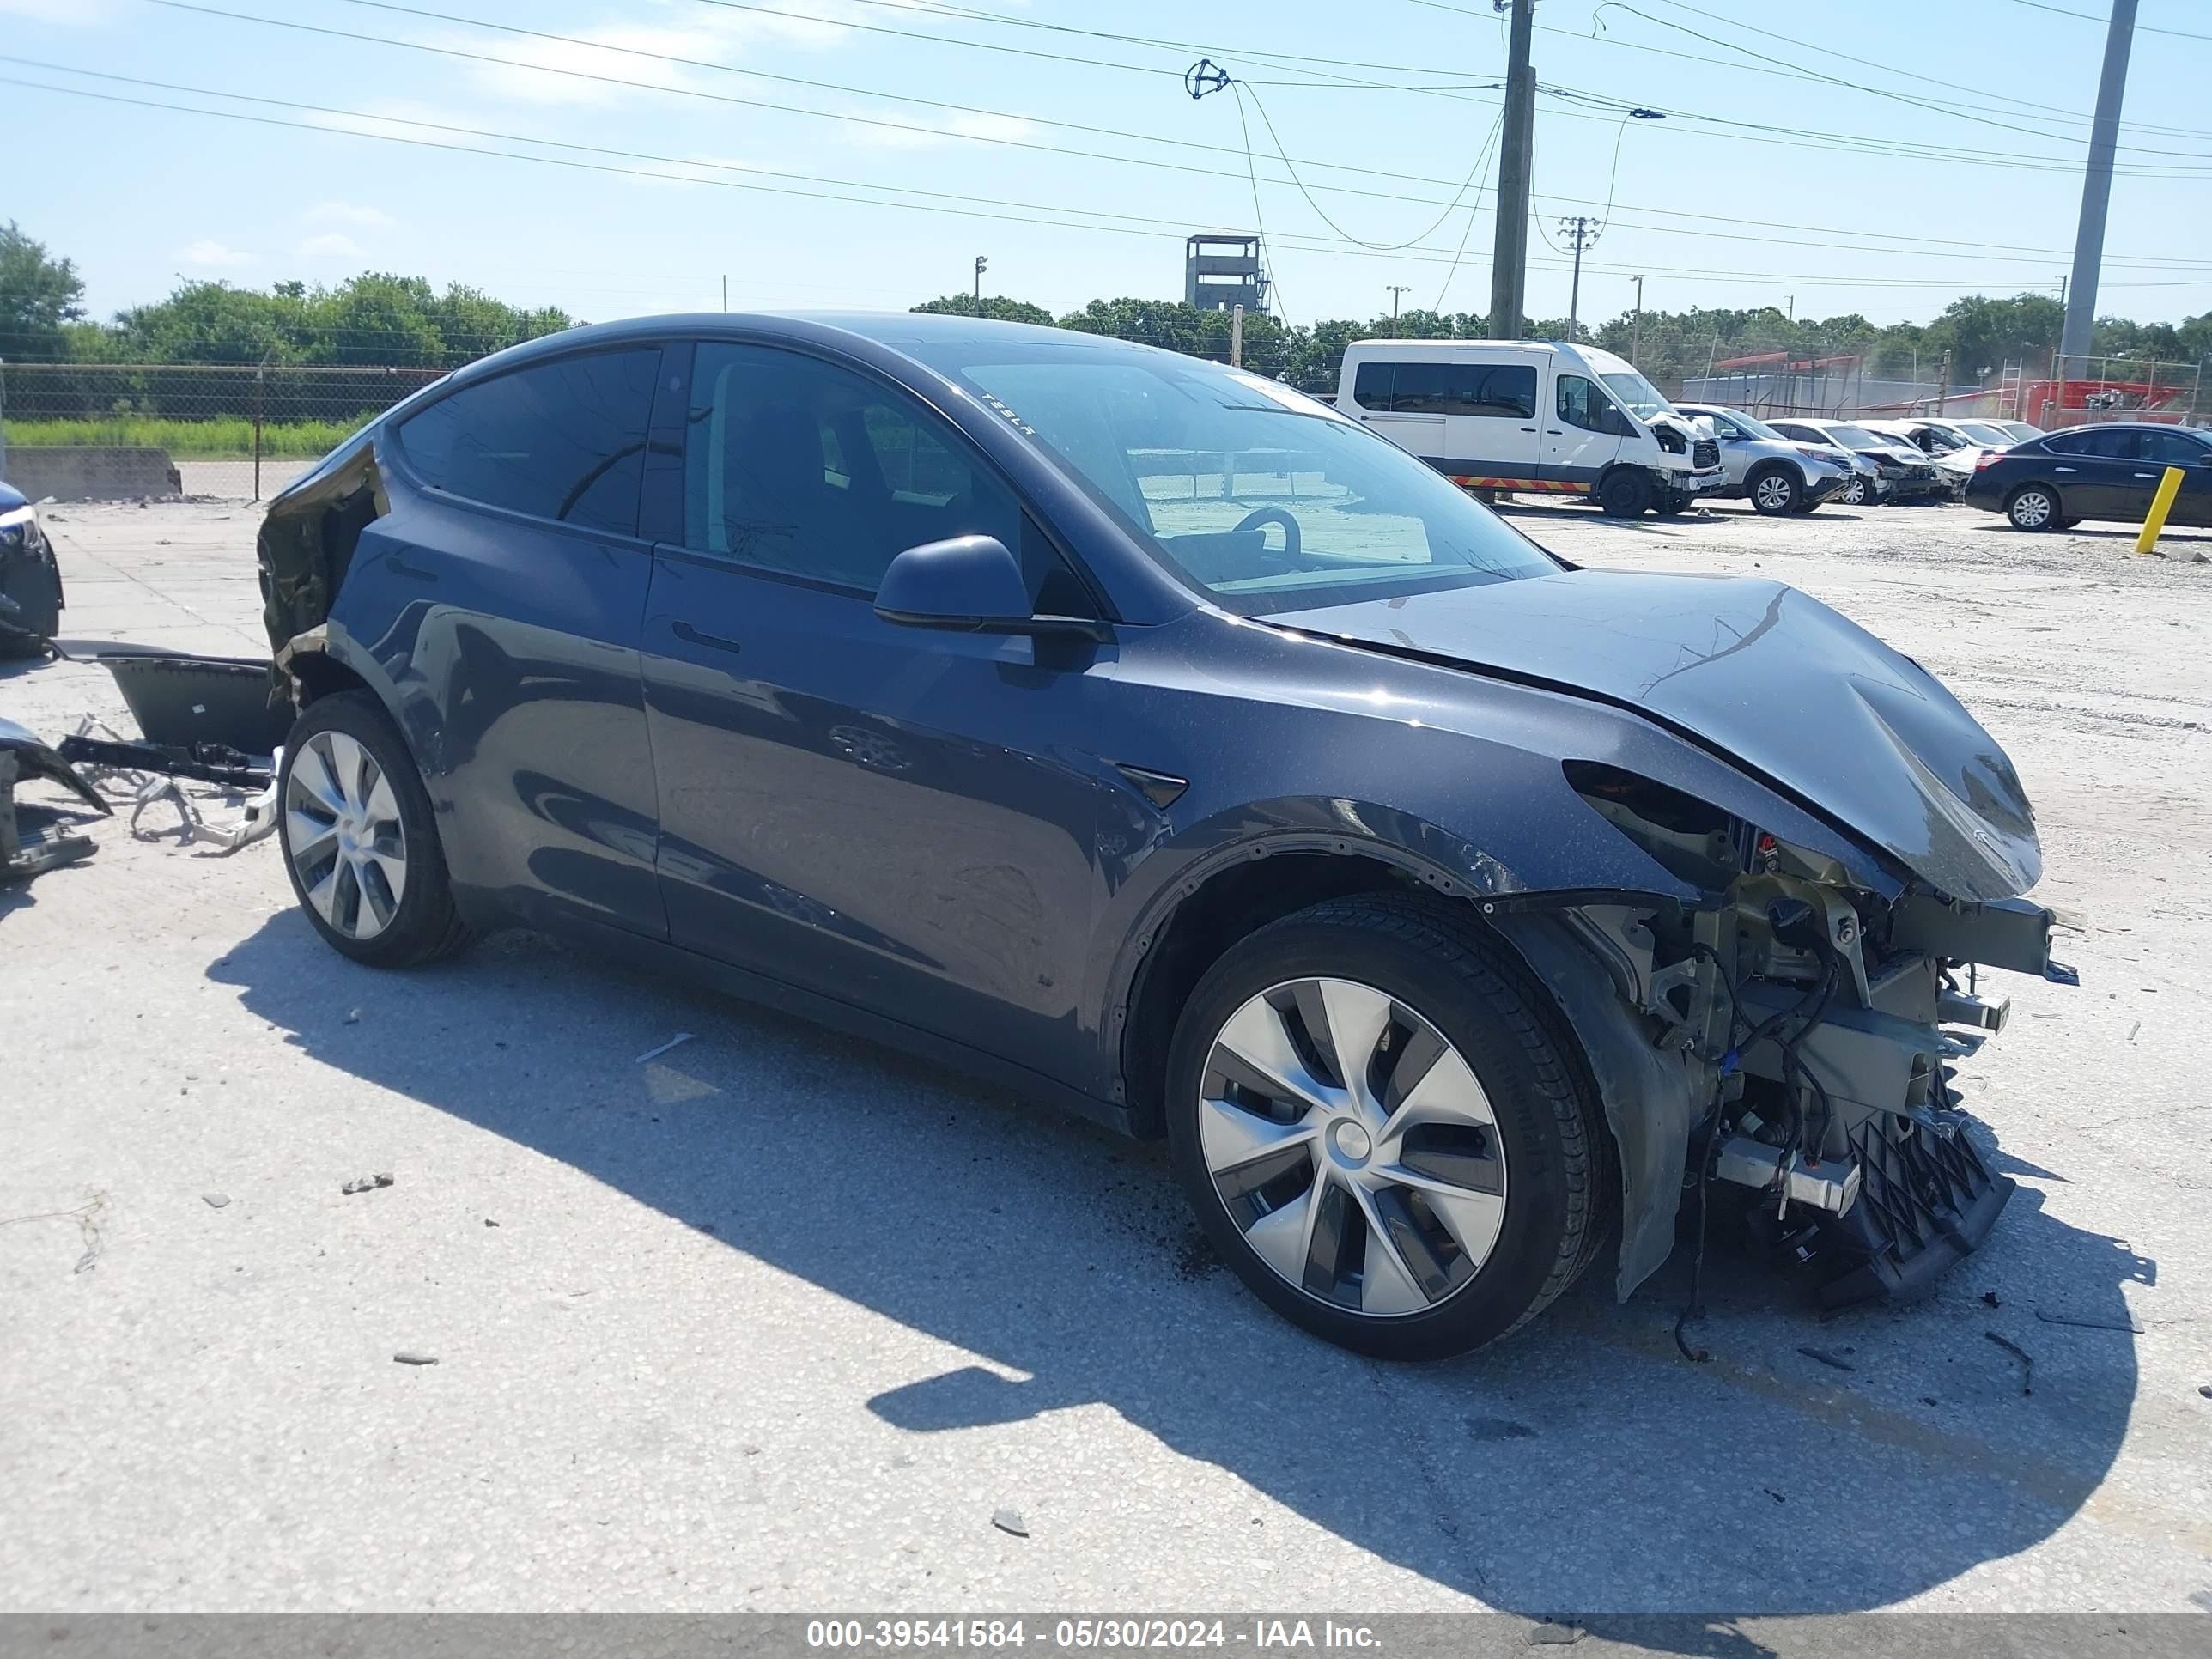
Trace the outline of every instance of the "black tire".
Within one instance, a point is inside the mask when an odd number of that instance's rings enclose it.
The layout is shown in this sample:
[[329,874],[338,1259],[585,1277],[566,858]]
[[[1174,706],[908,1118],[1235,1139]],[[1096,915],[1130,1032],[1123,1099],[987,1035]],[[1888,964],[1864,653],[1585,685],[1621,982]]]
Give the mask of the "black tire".
[[1856,474],[1835,498],[1845,506],[1858,507],[1869,504],[1872,498],[1872,485],[1863,475]]
[[1784,516],[1797,512],[1805,495],[1802,479],[1793,468],[1779,462],[1756,469],[1747,480],[1747,493],[1756,512],[1764,516]]
[[1648,477],[1632,468],[1622,468],[1607,475],[1600,483],[1595,498],[1601,511],[1608,517],[1630,518],[1638,517],[1652,505],[1656,490]]
[[2033,532],[2041,532],[2061,527],[2064,516],[2057,489],[2042,483],[2028,483],[2015,489],[2005,499],[2004,511],[2014,529]]
[[1660,516],[1668,517],[1680,516],[1688,509],[1692,498],[1677,491],[1666,491],[1661,493],[1654,503],[1653,511]]
[[[279,842],[295,898],[315,931],[337,951],[364,964],[382,968],[410,967],[449,956],[464,948],[473,935],[456,911],[434,810],[406,743],[376,697],[364,690],[331,694],[314,701],[295,720],[287,738],[279,783]],[[338,733],[364,749],[396,799],[398,822],[404,834],[404,883],[389,921],[371,937],[359,938],[331,924],[311,899],[294,854],[294,777],[318,735]]]
[[[1234,945],[1206,973],[1187,1003],[1170,1048],[1166,1116],[1172,1161],[1205,1233],[1250,1290],[1278,1313],[1323,1339],[1360,1352],[1392,1359],[1434,1359],[1462,1353],[1516,1330],[1570,1287],[1596,1255],[1607,1232],[1618,1182],[1610,1139],[1574,1055],[1571,1036],[1518,961],[1437,901],[1371,896],[1326,902],[1258,930]],[[1424,1310],[1382,1317],[1330,1303],[1291,1284],[1258,1255],[1231,1215],[1206,1165],[1200,1117],[1206,1070],[1220,1030],[1253,997],[1301,977],[1353,979],[1413,1011],[1459,1052],[1489,1099],[1505,1169],[1504,1215],[1494,1244],[1468,1279]]]
[[8,574],[3,591],[16,608],[0,631],[0,659],[42,656],[47,649],[44,642],[59,631],[63,592],[58,570],[39,556],[26,554],[18,556]]

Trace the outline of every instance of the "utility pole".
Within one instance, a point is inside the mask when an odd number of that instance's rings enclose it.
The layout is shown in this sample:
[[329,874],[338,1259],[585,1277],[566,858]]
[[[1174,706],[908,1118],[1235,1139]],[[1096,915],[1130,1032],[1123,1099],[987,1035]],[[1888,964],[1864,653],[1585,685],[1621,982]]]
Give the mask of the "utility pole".
[[1583,252],[1596,242],[1604,228],[1598,221],[1586,215],[1561,218],[1559,222],[1560,231],[1570,239],[1572,244],[1573,268],[1568,334],[1570,343],[1575,338],[1578,317],[1580,272]]
[[726,314],[728,309],[727,300],[727,282],[726,274],[721,276],[721,309]]
[[1935,411],[1939,416],[1944,412],[1951,376],[1951,353],[1947,349],[1942,356],[1935,404]]
[[1242,368],[1244,307],[1240,302],[1232,306],[1231,319],[1231,363],[1232,367]]
[[1393,296],[1393,307],[1391,316],[1391,337],[1396,337],[1401,301],[1403,293],[1410,290],[1410,285],[1401,284],[1392,284],[1388,287]]
[[974,269],[974,295],[973,314],[981,315],[980,298],[981,276],[988,265],[988,258],[984,256],[979,255],[975,258]]
[[2060,346],[2062,356],[2086,355],[2090,349],[2115,151],[2136,10],[2136,0],[2113,0],[2086,169],[2070,286]]
[[1794,294],[1786,296],[1787,307],[1786,313],[1790,322],[1794,325]]
[[1640,344],[1640,325],[1644,276],[1638,275],[1632,278],[1637,287],[1632,331],[1632,349],[1629,358],[1632,364],[1636,362]]
[[1534,0],[1511,0],[1508,74],[1498,173],[1490,325],[1493,337],[1510,339],[1519,335],[1525,310],[1525,285],[1532,172],[1534,75],[1530,60]]

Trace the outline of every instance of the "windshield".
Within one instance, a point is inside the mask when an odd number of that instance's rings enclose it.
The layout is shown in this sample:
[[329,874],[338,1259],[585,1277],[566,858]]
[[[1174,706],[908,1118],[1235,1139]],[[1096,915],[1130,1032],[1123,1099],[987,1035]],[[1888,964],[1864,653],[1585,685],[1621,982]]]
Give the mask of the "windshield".
[[1257,615],[1554,574],[1559,565],[1422,461],[1302,393],[1255,375],[1172,354],[985,339],[909,349],[1039,444],[1051,460],[1134,532],[1146,550],[1239,614]]
[[2008,447],[2015,441],[2014,436],[1994,423],[1977,422],[1960,422],[1959,429],[1978,444]]
[[1640,419],[1647,420],[1655,414],[1675,412],[1673,404],[1638,373],[1629,370],[1601,374],[1600,378],[1625,407]]
[[1897,438],[1883,436],[1853,425],[1837,423],[1825,428],[1833,441],[1850,449],[1893,448],[1905,441]]

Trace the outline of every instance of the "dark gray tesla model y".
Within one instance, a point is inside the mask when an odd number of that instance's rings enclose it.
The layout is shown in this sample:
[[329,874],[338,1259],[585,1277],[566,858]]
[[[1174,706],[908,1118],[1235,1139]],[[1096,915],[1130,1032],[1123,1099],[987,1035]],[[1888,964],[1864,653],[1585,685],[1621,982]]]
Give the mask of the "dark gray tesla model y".
[[2054,976],[2031,809],[2002,750],[1929,673],[1820,604],[1778,582],[1583,570],[1552,556],[1401,450],[1294,390],[1242,370],[1083,334],[940,316],[714,316],[582,327],[477,362],[383,416],[273,503],[260,539],[269,629],[296,716],[281,769],[285,859],[307,919],[337,951],[378,966],[415,964],[505,924],[579,935],[843,1028],[952,1060],[1137,1135],[1164,1135],[1202,1225],[1257,1296],[1323,1337],[1384,1356],[1442,1356],[1513,1330],[1604,1255],[1624,1296],[1668,1255],[1685,1197],[1775,1247],[1829,1303],[1915,1291],[1984,1237],[2012,1190],[1956,1100],[1949,1063],[2002,1025],[2005,1000],[1970,989],[1969,963]]

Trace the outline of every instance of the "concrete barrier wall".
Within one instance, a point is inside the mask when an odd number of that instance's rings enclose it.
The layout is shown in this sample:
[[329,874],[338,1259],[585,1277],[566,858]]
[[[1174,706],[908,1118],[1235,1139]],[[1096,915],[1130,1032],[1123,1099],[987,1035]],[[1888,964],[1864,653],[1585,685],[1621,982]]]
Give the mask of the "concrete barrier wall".
[[34,501],[51,496],[67,501],[131,500],[143,497],[174,497],[183,493],[179,474],[165,449],[155,447],[29,447],[9,444],[4,456],[5,481]]

